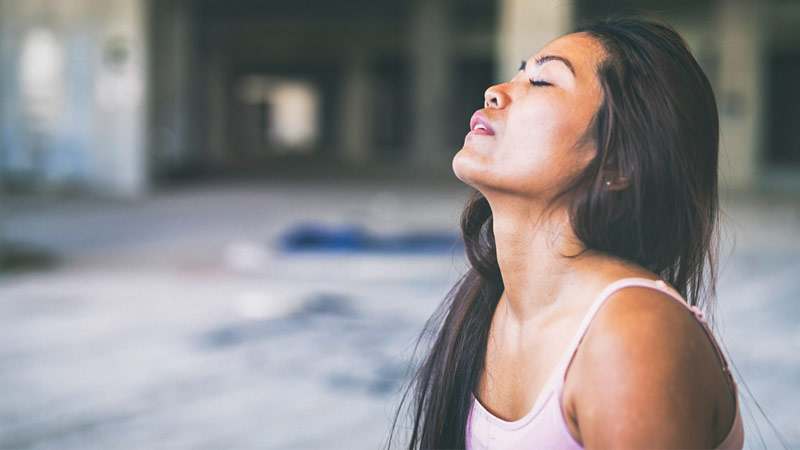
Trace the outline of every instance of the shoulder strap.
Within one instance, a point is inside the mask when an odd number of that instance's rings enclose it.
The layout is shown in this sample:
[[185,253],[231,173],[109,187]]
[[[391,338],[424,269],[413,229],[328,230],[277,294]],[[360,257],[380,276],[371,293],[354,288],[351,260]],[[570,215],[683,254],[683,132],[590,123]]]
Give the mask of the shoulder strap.
[[613,282],[601,291],[591,305],[576,332],[567,350],[565,359],[562,363],[560,381],[563,382],[568,368],[592,321],[603,304],[616,292],[627,287],[641,287],[653,289],[663,292],[676,300],[693,313],[700,323],[711,342],[718,356],[723,369],[726,373],[731,384],[735,389],[735,383],[728,367],[728,363],[721,350],[719,345],[704,319],[701,310],[694,306],[689,306],[679,293],[662,280],[653,280],[642,278],[625,278]]

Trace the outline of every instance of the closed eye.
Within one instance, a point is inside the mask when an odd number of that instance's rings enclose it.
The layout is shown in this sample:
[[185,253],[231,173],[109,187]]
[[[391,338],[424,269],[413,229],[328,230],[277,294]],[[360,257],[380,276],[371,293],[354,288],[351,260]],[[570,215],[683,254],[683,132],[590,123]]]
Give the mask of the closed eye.
[[531,79],[530,81],[531,85],[536,86],[552,86],[552,84],[548,82],[544,81],[536,80]]

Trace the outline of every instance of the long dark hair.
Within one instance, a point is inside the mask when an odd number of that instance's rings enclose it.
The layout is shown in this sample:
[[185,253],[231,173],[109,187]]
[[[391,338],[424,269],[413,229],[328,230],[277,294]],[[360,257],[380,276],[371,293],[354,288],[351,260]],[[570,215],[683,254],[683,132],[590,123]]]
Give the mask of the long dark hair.
[[[637,13],[618,16],[576,30],[590,35],[603,45],[606,55],[596,70],[603,89],[603,102],[586,133],[598,150],[590,163],[559,196],[568,200],[572,228],[588,251],[603,253],[637,263],[664,278],[693,305],[704,304],[713,297],[716,276],[714,243],[718,203],[717,184],[718,116],[712,87],[683,39],[669,24],[651,15]],[[490,205],[482,195],[475,192],[463,212],[461,224],[469,268],[425,327],[436,335],[407,392],[413,400],[410,448],[463,448],[472,396],[482,375],[491,320],[504,286],[497,260]],[[608,180],[623,184],[622,189],[607,189]]]

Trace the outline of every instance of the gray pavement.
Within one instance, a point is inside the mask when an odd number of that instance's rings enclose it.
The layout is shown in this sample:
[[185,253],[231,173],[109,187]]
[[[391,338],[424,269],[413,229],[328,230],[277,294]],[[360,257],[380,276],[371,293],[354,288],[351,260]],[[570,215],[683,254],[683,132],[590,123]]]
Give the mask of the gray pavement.
[[[397,389],[407,375],[409,353],[422,324],[464,268],[458,251],[430,254],[288,254],[275,246],[276,238],[291,225],[311,221],[333,224],[360,224],[379,234],[415,231],[454,233],[466,191],[460,185],[388,184],[367,181],[295,183],[289,181],[206,185],[164,190],[134,201],[75,198],[12,197],[5,200],[2,223],[5,239],[46,249],[58,258],[55,265],[43,269],[0,274],[0,448],[378,448],[384,441],[397,399]],[[748,448],[779,448],[780,444],[754,403],[754,397],[791,447],[800,447],[800,245],[800,200],[749,194],[728,201],[716,328],[739,372]]]

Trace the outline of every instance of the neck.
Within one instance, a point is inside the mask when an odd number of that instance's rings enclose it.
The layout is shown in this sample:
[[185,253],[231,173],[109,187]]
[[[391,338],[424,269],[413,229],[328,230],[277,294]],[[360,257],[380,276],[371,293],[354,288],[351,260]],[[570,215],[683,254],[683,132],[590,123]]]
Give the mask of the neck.
[[493,229],[497,252],[497,258],[505,289],[501,302],[513,320],[521,322],[535,318],[579,287],[575,277],[580,258],[568,258],[569,255],[576,255],[584,248],[572,230],[566,208],[550,210],[531,201],[524,201],[517,199],[505,198],[490,201],[493,217]]

